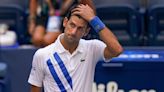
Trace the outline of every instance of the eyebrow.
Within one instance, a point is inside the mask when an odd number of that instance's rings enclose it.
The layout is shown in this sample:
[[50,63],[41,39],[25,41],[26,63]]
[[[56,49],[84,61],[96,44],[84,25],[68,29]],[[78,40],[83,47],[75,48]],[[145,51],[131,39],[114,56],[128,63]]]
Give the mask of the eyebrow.
[[[73,21],[71,21],[70,24],[72,24],[72,23],[77,26],[76,23]],[[78,26],[78,27],[82,28],[86,26],[85,25],[83,26]]]

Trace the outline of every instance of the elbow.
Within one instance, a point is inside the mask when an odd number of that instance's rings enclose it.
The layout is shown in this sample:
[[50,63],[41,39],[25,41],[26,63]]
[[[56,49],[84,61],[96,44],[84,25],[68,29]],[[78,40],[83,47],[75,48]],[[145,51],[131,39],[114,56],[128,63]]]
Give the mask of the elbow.
[[121,46],[117,48],[114,53],[115,53],[114,56],[114,57],[118,57],[122,52],[123,54],[123,47]]

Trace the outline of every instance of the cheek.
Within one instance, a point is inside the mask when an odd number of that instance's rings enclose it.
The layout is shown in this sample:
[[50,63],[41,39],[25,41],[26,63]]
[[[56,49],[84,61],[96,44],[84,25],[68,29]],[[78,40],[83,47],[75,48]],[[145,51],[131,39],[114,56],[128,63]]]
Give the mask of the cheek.
[[64,32],[67,33],[71,30],[67,27],[65,27]]
[[73,29],[68,25],[65,27],[65,30],[69,32],[70,31]]
[[78,32],[77,34],[80,38],[84,36],[85,34],[85,32]]

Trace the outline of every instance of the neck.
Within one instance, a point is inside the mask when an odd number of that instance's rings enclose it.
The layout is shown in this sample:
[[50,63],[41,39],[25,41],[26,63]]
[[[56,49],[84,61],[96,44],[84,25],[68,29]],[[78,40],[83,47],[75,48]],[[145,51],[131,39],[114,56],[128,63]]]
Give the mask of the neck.
[[60,39],[60,41],[64,48],[70,52],[72,54],[76,49],[78,45],[78,43],[70,43],[64,39],[64,37],[63,35]]

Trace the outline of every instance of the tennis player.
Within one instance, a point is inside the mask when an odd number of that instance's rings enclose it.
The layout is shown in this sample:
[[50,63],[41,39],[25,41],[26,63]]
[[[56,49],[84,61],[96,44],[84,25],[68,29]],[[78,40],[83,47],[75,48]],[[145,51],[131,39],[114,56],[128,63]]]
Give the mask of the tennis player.
[[[103,61],[107,62],[113,57],[117,57],[123,50],[122,46],[119,43],[117,39],[111,31],[111,30],[107,28],[103,22],[101,21],[99,17],[95,15],[94,11],[91,7],[86,4],[80,4],[73,8],[68,15],[64,19],[63,23],[64,29],[64,33],[58,36],[57,40],[55,42],[48,46],[37,50],[33,58],[32,67],[30,75],[28,81],[31,85],[31,92],[40,92],[43,90],[40,88],[44,88],[44,92],[92,92],[92,84],[94,79],[94,75],[96,63],[100,60],[105,60]],[[91,31],[96,31],[97,33],[100,37],[102,41],[98,40],[88,40],[80,39],[84,36],[87,35],[91,27],[92,28],[94,29]]]

